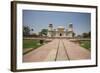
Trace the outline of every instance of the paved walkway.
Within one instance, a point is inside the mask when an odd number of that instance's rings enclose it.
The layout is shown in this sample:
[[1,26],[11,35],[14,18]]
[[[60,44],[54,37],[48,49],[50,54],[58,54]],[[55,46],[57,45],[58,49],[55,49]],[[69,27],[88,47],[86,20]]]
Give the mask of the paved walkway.
[[74,43],[69,41],[70,40],[62,39],[53,39],[55,40],[51,40],[53,41],[40,47],[35,50],[28,53],[23,56],[23,62],[33,62],[46,61],[50,61],[65,60],[63,61],[68,60],[76,60],[85,59],[89,59],[92,57],[90,55],[92,54],[87,50],[86,49],[81,47],[78,45]]

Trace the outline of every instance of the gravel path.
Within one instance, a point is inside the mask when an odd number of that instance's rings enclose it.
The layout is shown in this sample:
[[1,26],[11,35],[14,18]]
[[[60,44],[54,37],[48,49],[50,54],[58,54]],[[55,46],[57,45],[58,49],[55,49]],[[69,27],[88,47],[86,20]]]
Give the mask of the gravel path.
[[40,47],[35,50],[32,51],[24,55],[23,56],[23,62],[37,62],[46,61],[50,61],[65,60],[63,61],[68,60],[75,60],[86,59],[90,59],[91,57],[91,53],[87,50],[86,49],[81,47],[78,45],[74,43],[69,41],[70,40],[64,39],[55,39],[51,41],[51,42]]

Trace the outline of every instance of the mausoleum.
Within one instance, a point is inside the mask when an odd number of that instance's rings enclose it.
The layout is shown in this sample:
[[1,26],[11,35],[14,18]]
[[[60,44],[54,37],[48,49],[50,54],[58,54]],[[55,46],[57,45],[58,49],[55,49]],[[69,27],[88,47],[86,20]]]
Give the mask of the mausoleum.
[[48,32],[47,36],[50,37],[71,37],[69,38],[73,37],[73,26],[71,22],[68,26],[68,28],[62,27],[64,26],[59,26],[55,29],[53,28],[53,24],[49,24],[48,28]]

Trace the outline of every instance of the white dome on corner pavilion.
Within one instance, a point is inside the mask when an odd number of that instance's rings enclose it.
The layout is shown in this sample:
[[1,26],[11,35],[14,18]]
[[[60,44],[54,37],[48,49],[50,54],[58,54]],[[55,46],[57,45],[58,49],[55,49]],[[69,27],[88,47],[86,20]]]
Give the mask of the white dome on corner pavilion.
[[62,26],[58,26],[58,29],[64,29],[64,27]]

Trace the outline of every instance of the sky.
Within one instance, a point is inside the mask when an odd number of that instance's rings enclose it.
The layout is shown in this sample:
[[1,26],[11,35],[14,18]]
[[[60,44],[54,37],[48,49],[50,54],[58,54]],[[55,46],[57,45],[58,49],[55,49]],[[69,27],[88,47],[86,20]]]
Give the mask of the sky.
[[66,28],[64,29],[68,28],[69,23],[72,23],[73,25],[73,29],[77,36],[78,35],[79,35],[85,32],[87,32],[91,31],[91,15],[90,13],[86,13],[72,12],[67,12],[53,11],[45,11],[31,10],[23,10],[23,24],[24,26],[28,26],[32,29],[34,29],[34,31],[32,32],[37,33],[41,31],[41,29],[48,29],[48,25],[51,24],[53,24],[53,28],[55,29],[59,26],[62,26]]

